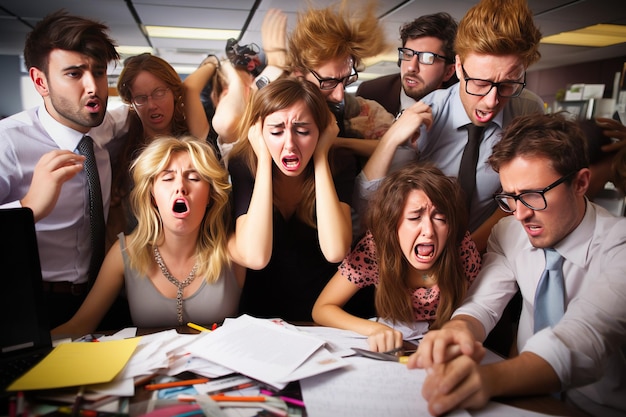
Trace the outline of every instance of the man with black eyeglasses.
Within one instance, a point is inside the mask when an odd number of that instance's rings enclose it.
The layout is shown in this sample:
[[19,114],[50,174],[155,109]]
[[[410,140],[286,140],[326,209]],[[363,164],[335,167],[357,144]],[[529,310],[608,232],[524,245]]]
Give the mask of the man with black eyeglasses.
[[[524,0],[484,0],[469,10],[460,22],[454,47],[456,51],[455,70],[460,82],[446,89],[436,90],[405,110],[383,137],[357,179],[359,198],[366,198],[389,171],[416,161],[431,161],[447,175],[457,177],[466,194],[469,216],[469,229],[480,251],[484,251],[491,227],[504,215],[498,212],[492,194],[500,190],[499,176],[485,162],[494,144],[499,140],[501,131],[514,116],[543,112],[543,103],[536,95],[525,90],[525,70],[540,57],[538,47],[541,34],[533,22],[533,14]],[[442,60],[433,55],[433,62]],[[476,132],[475,136],[468,134],[469,130]],[[425,60],[431,56],[421,56]]]
[[[492,397],[545,394],[552,394],[592,416],[623,416],[626,412],[626,360],[623,354],[626,344],[626,218],[615,216],[584,197],[591,178],[584,135],[576,124],[557,114],[519,117],[507,127],[488,160],[490,167],[500,174],[503,190],[493,196],[504,213],[513,213],[493,227],[480,274],[470,288],[465,301],[441,330],[429,332],[421,342],[418,352],[409,359],[408,367],[419,367],[429,370],[422,391],[433,415],[443,414],[454,408],[482,408]],[[517,336],[517,355],[503,361],[487,365],[479,365],[484,352],[481,343],[498,320],[509,299],[518,291],[522,293],[523,305]],[[458,345],[457,356],[450,354],[450,345]]]
[[457,29],[457,22],[447,13],[442,12],[434,14],[425,15],[403,25],[400,29],[400,36],[402,43],[402,47],[398,48],[398,64],[401,73],[392,74],[362,82],[357,89],[356,95],[379,102],[389,112],[396,116],[401,110],[409,107],[434,90],[447,87],[458,81],[454,74],[454,41]]

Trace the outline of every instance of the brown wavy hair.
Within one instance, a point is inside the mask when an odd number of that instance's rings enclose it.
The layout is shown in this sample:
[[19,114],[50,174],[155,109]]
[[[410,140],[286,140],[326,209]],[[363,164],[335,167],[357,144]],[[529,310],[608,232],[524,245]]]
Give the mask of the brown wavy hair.
[[[264,123],[266,117],[271,114],[290,107],[299,102],[304,102],[311,113],[321,135],[332,119],[332,115],[329,110],[325,100],[317,86],[305,80],[285,77],[274,81],[254,94],[247,106],[243,117],[238,128],[238,135],[239,139],[227,159],[241,159],[248,167],[251,173],[256,173],[257,157],[248,139],[248,131],[259,119]],[[315,213],[315,184],[313,164],[312,158],[302,174],[306,177],[303,186],[303,197],[296,209],[296,216],[309,225],[316,228]],[[274,195],[274,204],[280,204]]]
[[112,183],[112,201],[116,204],[127,196],[131,188],[130,177],[128,173],[131,162],[137,155],[153,138],[146,137],[142,123],[132,106],[132,96],[131,87],[140,72],[145,71],[163,81],[172,92],[175,100],[174,113],[172,120],[171,135],[178,136],[187,134],[188,130],[183,109],[183,84],[178,74],[170,64],[161,58],[148,53],[144,53],[124,59],[124,66],[118,79],[117,88],[120,97],[124,103],[130,106],[130,121],[125,143],[119,155]]
[[375,242],[379,272],[379,283],[376,290],[375,303],[378,315],[389,320],[403,322],[414,322],[414,316],[408,281],[410,265],[407,259],[403,255],[398,236],[398,227],[401,221],[407,198],[412,190],[422,190],[437,208],[446,218],[449,230],[447,240],[443,250],[433,267],[437,284],[440,290],[440,299],[435,321],[431,324],[431,328],[438,328],[449,319],[455,308],[459,306],[465,295],[467,287],[467,281],[462,264],[459,248],[467,230],[467,215],[461,190],[455,178],[448,177],[432,164],[413,164],[392,173],[383,180],[370,203],[365,219],[366,225],[371,232]]
[[[584,134],[577,122],[567,119],[563,113],[555,113],[553,114],[536,114],[517,117],[503,130],[501,140],[493,147],[492,152],[487,161],[495,172],[499,172],[501,166],[505,165],[520,156],[529,157],[543,156],[549,159],[552,168],[561,175],[566,175],[589,167],[587,144]],[[566,183],[571,183],[571,177]]]
[[536,62],[540,59],[539,42],[542,36],[540,31],[535,25],[532,12],[525,0],[482,0],[470,9],[460,21],[455,42],[455,50],[463,62],[469,53],[493,55],[514,55],[520,57],[525,68]]
[[108,35],[109,28],[102,23],[81,17],[70,15],[63,9],[47,16],[39,22],[27,36],[24,51],[25,66],[28,68],[35,67],[41,70],[48,76],[49,55],[52,50],[57,49],[76,52],[86,55],[99,63],[106,63],[119,60],[119,55],[115,48],[116,44]]

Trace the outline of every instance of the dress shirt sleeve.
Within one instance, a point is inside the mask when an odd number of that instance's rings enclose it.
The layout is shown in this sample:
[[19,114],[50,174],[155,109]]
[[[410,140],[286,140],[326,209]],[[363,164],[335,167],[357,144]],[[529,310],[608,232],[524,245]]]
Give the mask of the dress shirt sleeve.
[[469,289],[463,304],[453,313],[452,317],[459,315],[468,315],[473,317],[483,324],[486,336],[495,327],[509,301],[518,290],[515,273],[509,259],[510,251],[517,250],[516,246],[506,239],[512,233],[509,229],[516,224],[509,221],[505,222],[500,221],[493,229],[488,242],[487,251],[483,258],[482,269]]
[[614,226],[605,238],[605,244],[592,255],[600,258],[590,265],[589,272],[583,286],[576,297],[569,303],[563,317],[553,329],[546,329],[545,335],[535,334],[528,342],[524,349],[540,356],[550,363],[561,379],[564,389],[584,385],[595,381],[602,377],[611,356],[626,344],[626,281],[623,276],[626,269],[626,236],[622,230],[626,230],[626,218],[618,224]]

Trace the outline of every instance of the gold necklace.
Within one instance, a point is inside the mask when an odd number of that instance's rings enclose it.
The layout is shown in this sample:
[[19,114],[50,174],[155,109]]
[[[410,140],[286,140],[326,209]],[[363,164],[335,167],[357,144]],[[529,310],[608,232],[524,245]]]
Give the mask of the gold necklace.
[[165,265],[157,246],[154,246],[154,259],[160,268],[163,275],[173,284],[177,287],[177,294],[176,298],[177,312],[178,323],[182,325],[183,323],[183,292],[184,288],[191,284],[195,278],[195,274],[197,269],[197,263],[195,263],[187,278],[182,283],[173,276],[171,274]]

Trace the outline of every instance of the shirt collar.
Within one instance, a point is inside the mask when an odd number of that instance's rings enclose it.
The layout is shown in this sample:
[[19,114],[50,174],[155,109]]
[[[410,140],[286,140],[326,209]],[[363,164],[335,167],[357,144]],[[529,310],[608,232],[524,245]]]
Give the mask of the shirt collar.
[[400,92],[400,110],[402,111],[408,108],[417,102],[417,101],[410,97],[406,94],[403,87],[401,87]]
[[84,135],[84,134],[62,124],[53,118],[48,112],[42,103],[37,112],[38,116],[44,129],[60,149],[69,150],[73,152]]
[[568,261],[574,264],[580,268],[584,268],[588,262],[589,254],[589,250],[591,243],[591,238],[594,234],[596,213],[595,207],[589,201],[585,196],[585,214],[579,225],[562,240],[554,248]]

